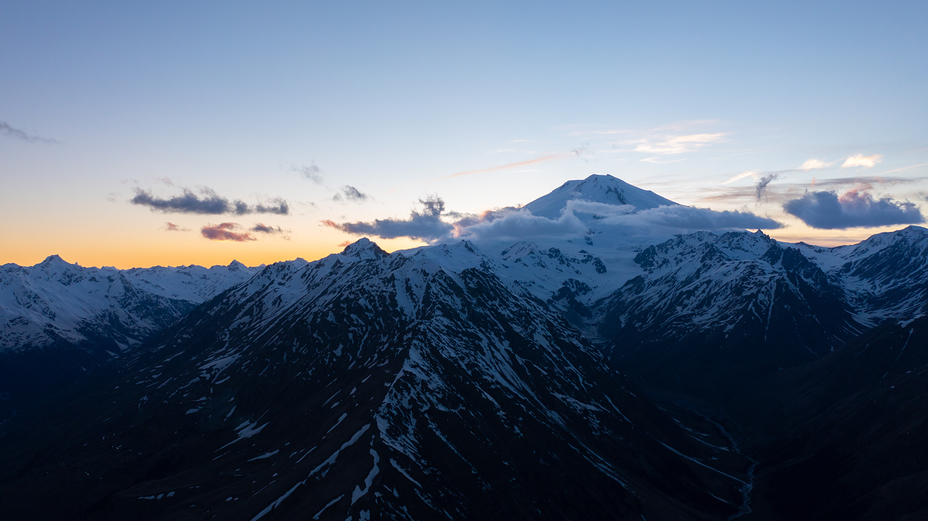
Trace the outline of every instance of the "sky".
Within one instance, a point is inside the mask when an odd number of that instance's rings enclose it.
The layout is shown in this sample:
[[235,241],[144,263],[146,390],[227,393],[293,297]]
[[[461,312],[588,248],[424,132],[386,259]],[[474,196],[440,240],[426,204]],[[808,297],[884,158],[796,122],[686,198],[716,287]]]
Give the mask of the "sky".
[[[297,258],[318,259],[359,238],[344,225],[434,217],[449,224],[496,209],[526,204],[572,179],[606,173],[685,205],[714,211],[750,213],[778,226],[764,231],[777,239],[831,246],[858,242],[871,235],[923,222],[928,215],[928,2],[360,2],[20,2],[0,1],[0,264],[34,265],[53,253],[84,266],[216,265],[237,261],[253,265]],[[371,238],[389,252],[441,239],[414,235]]]

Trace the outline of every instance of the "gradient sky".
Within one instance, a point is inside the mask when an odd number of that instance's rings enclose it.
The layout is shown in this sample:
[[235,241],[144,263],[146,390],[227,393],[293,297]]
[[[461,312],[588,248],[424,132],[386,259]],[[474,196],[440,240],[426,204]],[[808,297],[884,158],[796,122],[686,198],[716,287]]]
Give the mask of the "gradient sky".
[[[0,263],[35,264],[52,253],[86,266],[214,265],[237,260],[252,265],[302,257],[313,261],[356,238],[321,223],[408,217],[421,199],[438,194],[452,211],[468,213],[529,202],[569,180],[605,172],[681,203],[716,210],[740,210],[775,219],[785,226],[769,233],[776,238],[830,245],[856,242],[874,233],[905,226],[875,226],[866,217],[845,228],[817,229],[785,211],[830,190],[841,204],[880,205],[928,216],[928,2],[685,2],[509,2],[357,2],[248,4],[235,2],[0,2]],[[201,214],[159,211],[130,201],[142,194],[153,202],[182,197],[186,191],[198,200],[243,201],[248,213]],[[387,251],[422,244],[408,239],[377,240]],[[288,213],[262,212],[283,200]],[[246,234],[255,240],[216,241]]]

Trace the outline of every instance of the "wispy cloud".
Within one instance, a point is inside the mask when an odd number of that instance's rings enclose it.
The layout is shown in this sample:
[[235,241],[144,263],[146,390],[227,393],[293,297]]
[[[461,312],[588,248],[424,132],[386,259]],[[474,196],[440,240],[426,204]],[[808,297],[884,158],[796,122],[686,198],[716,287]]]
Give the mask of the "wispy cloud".
[[775,180],[779,178],[779,173],[770,173],[760,178],[755,185],[757,201],[759,201],[766,196],[766,190],[768,185]]
[[11,138],[33,143],[38,142],[52,144],[60,143],[58,141],[53,139],[30,134],[22,130],[13,127],[6,122],[0,121],[0,135],[6,136]]
[[281,198],[275,198],[266,203],[261,203],[251,206],[240,200],[231,201],[216,194],[212,189],[206,188],[201,190],[202,196],[199,196],[189,189],[184,188],[181,195],[165,198],[156,197],[149,191],[137,189],[136,195],[129,201],[133,204],[149,207],[153,211],[159,211],[165,213],[186,213],[210,215],[232,214],[242,215],[255,213],[285,215],[289,215],[289,204]]
[[803,171],[807,171],[821,169],[829,167],[832,163],[827,162],[817,159],[808,159],[801,165],[796,170]]
[[241,227],[236,223],[225,222],[218,225],[207,225],[201,228],[201,234],[207,239],[215,241],[221,241],[244,242],[257,240],[250,234],[246,232],[237,232]]
[[594,135],[613,135],[656,134],[679,133],[692,132],[693,129],[704,128],[708,126],[716,126],[724,122],[718,120],[686,120],[669,123],[648,129],[633,129],[629,128],[623,129],[591,130],[575,130],[569,134],[573,136]]
[[837,192],[829,191],[808,192],[801,197],[786,202],[783,207],[786,212],[798,218],[811,227],[821,229],[844,229],[856,227],[872,227],[903,224],[918,224],[926,222],[920,210],[914,203],[896,201],[890,198],[874,199],[872,195],[864,191],[854,189],[838,197]]
[[715,133],[713,134],[703,133],[701,134],[695,134],[672,136],[649,137],[640,140],[635,148],[635,151],[649,154],[666,155],[673,155],[691,152],[695,151],[708,145],[723,140],[727,133]]
[[323,178],[321,174],[322,170],[312,161],[310,165],[291,165],[291,171],[297,172],[304,178],[319,184],[323,183]]
[[342,186],[341,193],[337,193],[333,196],[332,200],[336,202],[341,202],[345,201],[350,202],[365,202],[372,198],[368,195],[361,192],[356,188],[350,185]]
[[722,182],[722,184],[727,184],[749,177],[756,177],[760,174],[756,171],[748,171],[736,175],[732,177],[726,181]]
[[881,172],[876,175],[883,175],[891,173],[894,173],[919,167],[928,166],[928,163],[923,163],[921,164],[909,165],[909,166],[898,168],[892,170]]
[[657,164],[668,164],[680,162],[687,160],[685,158],[670,160],[662,160],[656,157],[648,157],[650,158],[641,159],[640,162],[647,162]]
[[291,239],[288,234],[288,231],[284,230],[280,227],[269,226],[262,223],[257,223],[248,231],[270,235],[278,235],[287,240]]
[[461,172],[438,178],[431,180],[432,181],[438,181],[463,176],[490,172],[503,170],[536,164],[556,159],[565,157],[565,154],[553,154],[539,158],[523,161],[505,164],[482,169]]
[[170,222],[166,222],[165,224],[165,228],[163,228],[167,231],[184,231],[182,232],[190,231],[190,229],[176,225],[176,224]]
[[881,162],[883,155],[878,155],[864,156],[861,154],[853,156],[846,159],[841,168],[859,167],[870,168]]

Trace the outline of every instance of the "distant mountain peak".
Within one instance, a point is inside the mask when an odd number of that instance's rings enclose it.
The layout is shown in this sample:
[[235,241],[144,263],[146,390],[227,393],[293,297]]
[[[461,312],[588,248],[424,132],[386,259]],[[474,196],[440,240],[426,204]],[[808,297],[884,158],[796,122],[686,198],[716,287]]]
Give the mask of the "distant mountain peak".
[[614,205],[631,205],[637,211],[665,206],[673,206],[678,204],[651,191],[643,190],[609,174],[593,174],[585,179],[568,181],[550,193],[529,203],[524,207],[535,215],[553,219],[557,219],[567,206],[568,201],[575,200]]
[[383,257],[389,255],[374,242],[365,237],[364,237],[345,247],[341,254],[342,256],[355,257],[364,260]]
[[54,254],[47,257],[39,265],[51,265],[70,264],[65,261],[57,254]]

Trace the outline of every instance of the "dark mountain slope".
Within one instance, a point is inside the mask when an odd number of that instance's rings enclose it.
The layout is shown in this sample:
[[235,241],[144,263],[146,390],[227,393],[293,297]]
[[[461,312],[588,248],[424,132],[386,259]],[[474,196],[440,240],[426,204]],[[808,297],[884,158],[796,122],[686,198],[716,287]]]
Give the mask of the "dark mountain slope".
[[[685,430],[606,364],[601,356],[565,319],[542,303],[513,294],[502,285],[470,244],[457,245],[459,259],[470,255],[472,267],[449,272],[424,255],[387,255],[364,239],[343,252],[307,266],[284,263],[270,266],[246,283],[201,306],[136,353],[72,388],[74,399],[61,399],[3,440],[7,450],[0,457],[0,513],[4,518],[133,519],[434,519],[628,519],[719,519],[739,511],[749,461],[727,446],[706,442],[714,433]],[[40,440],[25,437],[42,431]]]
[[928,513],[928,497],[923,492],[928,489],[928,433],[928,316],[914,320],[887,322],[832,353],[800,368],[780,372],[757,384],[757,394],[744,394],[735,413],[751,426],[752,444],[762,463],[758,466],[755,496],[759,519],[901,519],[906,515],[922,518]]
[[728,233],[720,236],[701,231],[643,249],[634,259],[647,273],[631,280],[600,305],[600,332],[608,358],[620,369],[665,392],[693,395],[719,402],[748,382],[780,368],[806,364],[857,335],[862,326],[855,321],[842,289],[832,283],[821,269],[795,248],[784,248],[764,234]]

